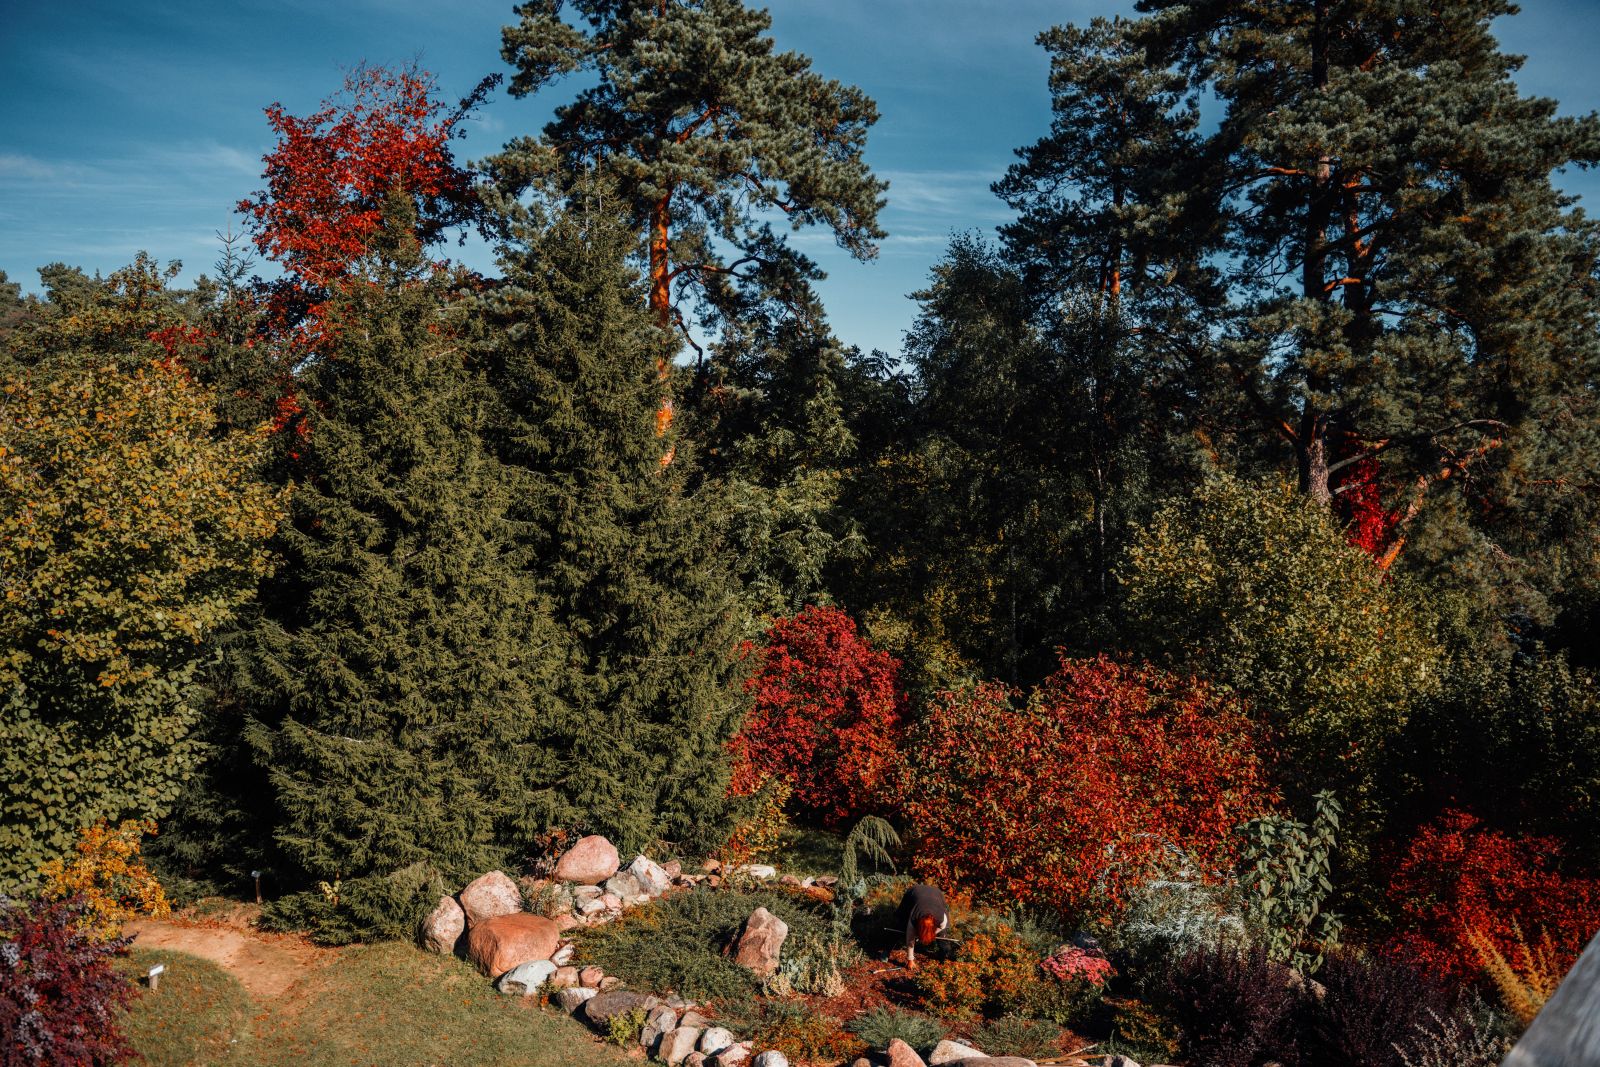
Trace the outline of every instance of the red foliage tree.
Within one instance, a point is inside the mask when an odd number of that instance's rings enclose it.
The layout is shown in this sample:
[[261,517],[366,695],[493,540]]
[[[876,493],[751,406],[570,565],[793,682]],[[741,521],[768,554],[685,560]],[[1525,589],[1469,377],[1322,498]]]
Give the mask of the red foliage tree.
[[1004,684],[986,683],[939,698],[910,737],[902,803],[921,873],[940,882],[974,887],[982,897],[1062,908],[1076,914],[1119,902],[1122,876],[1170,842],[1195,852],[1207,863],[1226,868],[1236,847],[1232,829],[1268,809],[1275,800],[1256,749],[1254,726],[1238,702],[1202,681],[1104,657],[1068,660],[1025,701]]
[[239,204],[239,210],[251,217],[254,243],[264,255],[281,263],[301,285],[326,289],[347,275],[353,263],[365,255],[381,226],[386,198],[396,191],[410,197],[417,211],[417,237],[424,247],[441,239],[447,229],[471,216],[471,177],[455,163],[449,146],[460,125],[493,82],[486,82],[455,110],[435,99],[436,84],[431,75],[419,70],[360,67],[347,77],[342,92],[306,118],[292,116],[277,102],[265,110],[279,141],[264,158],[267,187]]
[[896,750],[905,710],[905,697],[899,686],[900,662],[863,641],[850,617],[837,608],[811,606],[789,619],[780,619],[769,629],[760,668],[747,683],[755,702],[743,728],[731,743],[735,768],[730,790],[736,795],[748,795],[770,777],[792,784],[794,805],[833,827],[879,807],[886,777],[898,761]]
[[1560,841],[1540,836],[1511,837],[1464,811],[1449,810],[1419,830],[1409,842],[1386,888],[1398,922],[1392,946],[1414,956],[1431,969],[1461,977],[1474,977],[1481,972],[1481,961],[1467,938],[1472,931],[1487,937],[1506,958],[1515,958],[1518,933],[1531,945],[1547,934],[1564,967],[1570,967],[1586,943],[1600,930],[1600,879],[1565,871]]

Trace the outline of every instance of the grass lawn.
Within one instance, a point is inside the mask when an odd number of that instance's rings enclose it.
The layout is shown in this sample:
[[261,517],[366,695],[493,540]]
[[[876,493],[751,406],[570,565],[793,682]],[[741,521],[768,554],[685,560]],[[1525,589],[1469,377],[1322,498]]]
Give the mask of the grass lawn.
[[554,1011],[529,1007],[498,993],[466,963],[424,953],[407,944],[391,943],[345,949],[331,965],[315,970],[282,997],[252,999],[233,977],[212,963],[179,952],[133,949],[127,968],[141,974],[156,962],[168,965],[157,993],[140,992],[129,1013],[128,1033],[148,1065],[229,1064],[293,1067],[334,1067],[517,1064],[521,1067],[610,1067],[628,1060],[620,1051],[596,1043],[581,1026]]

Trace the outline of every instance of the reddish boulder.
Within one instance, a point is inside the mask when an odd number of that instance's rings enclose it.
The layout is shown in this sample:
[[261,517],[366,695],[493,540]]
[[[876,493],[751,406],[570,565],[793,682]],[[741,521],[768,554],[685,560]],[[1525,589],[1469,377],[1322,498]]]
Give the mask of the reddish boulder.
[[559,858],[553,874],[557,880],[589,885],[598,885],[616,874],[621,864],[616,848],[604,836],[592,835],[581,838],[565,853]]
[[487,976],[493,979],[524,963],[537,960],[548,960],[558,949],[560,932],[556,922],[544,917],[520,912],[490,918],[471,927],[467,939],[468,958]]
[[734,954],[734,962],[749,969],[759,975],[769,976],[775,973],[779,965],[781,950],[790,930],[785,922],[763,907],[755,910],[747,921],[737,943]]
[[899,1037],[891,1040],[887,1048],[888,1062],[888,1067],[927,1067],[926,1061]]

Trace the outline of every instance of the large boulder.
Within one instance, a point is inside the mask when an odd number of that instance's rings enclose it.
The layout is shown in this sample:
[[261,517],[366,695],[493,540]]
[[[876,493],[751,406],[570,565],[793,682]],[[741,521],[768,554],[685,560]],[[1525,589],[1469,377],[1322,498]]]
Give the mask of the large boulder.
[[459,900],[469,929],[483,922],[500,916],[514,914],[523,911],[522,893],[517,884],[501,871],[492,871],[469,883],[459,894]]
[[928,1060],[931,1067],[942,1067],[968,1059],[985,1058],[985,1054],[976,1048],[953,1040],[941,1040],[934,1048]]
[[735,948],[734,961],[761,976],[769,976],[775,973],[779,965],[781,950],[789,932],[787,924],[762,906],[752,913],[746,923]]
[[452,954],[466,927],[466,916],[460,904],[451,896],[442,896],[436,908],[422,920],[419,930],[419,941],[423,948],[441,954]]
[[680,1067],[691,1054],[697,1051],[696,1047],[701,1031],[696,1027],[681,1026],[662,1036],[657,1054],[658,1058],[671,1067]]
[[666,892],[672,885],[672,878],[664,868],[642,854],[635,858],[628,868],[628,872],[638,883],[644,893],[653,896],[658,896]]
[[559,880],[586,885],[598,885],[618,872],[620,862],[616,848],[603,836],[593,835],[581,838],[565,853],[559,858],[554,871],[554,877]]
[[516,967],[502,975],[497,984],[499,991],[507,995],[526,996],[535,994],[550,980],[557,970],[555,963],[544,960],[534,960]]
[[715,1026],[706,1029],[702,1032],[698,1045],[698,1050],[713,1056],[734,1045],[735,1041],[734,1035],[727,1029]]
[[598,995],[598,990],[588,987],[574,986],[559,989],[556,995],[557,1001],[561,1008],[570,1014],[574,1014],[589,1000]]
[[657,998],[644,994],[621,989],[614,989],[609,991],[603,991],[586,1002],[583,1008],[583,1016],[595,1029],[605,1030],[613,1018],[624,1016],[637,1009],[649,1009],[657,1004]]
[[467,956],[487,977],[496,978],[525,963],[549,959],[558,949],[561,934],[557,924],[547,918],[522,912],[490,918],[471,927],[467,936]]
[[928,1067],[923,1058],[901,1039],[895,1038],[890,1041],[887,1049],[888,1067]]

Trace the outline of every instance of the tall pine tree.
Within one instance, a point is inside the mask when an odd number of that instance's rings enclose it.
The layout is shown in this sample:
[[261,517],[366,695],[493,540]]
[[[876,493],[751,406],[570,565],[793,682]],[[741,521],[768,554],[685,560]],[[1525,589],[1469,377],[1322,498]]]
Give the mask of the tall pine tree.
[[[1308,496],[1338,510],[1385,567],[1404,552],[1410,566],[1479,590],[1500,589],[1502,612],[1544,613],[1546,597],[1595,557],[1573,513],[1584,513],[1595,461],[1589,402],[1600,358],[1593,297],[1600,233],[1551,183],[1555,170],[1600,161],[1600,118],[1557,118],[1553,101],[1523,97],[1511,79],[1520,61],[1499,51],[1489,23],[1514,9],[1500,0],[1459,0],[1422,7],[1400,0],[1314,0],[1304,3],[1143,0],[1144,19],[1054,34],[1057,125],[1002,188],[1027,210],[1011,236],[1041,258],[1060,261],[1062,248],[1122,248],[1122,263],[1165,266],[1145,277],[1200,314],[1200,327],[1171,348],[1188,401],[1173,422],[1234,469],[1288,466]],[[1214,131],[1197,134],[1192,102],[1198,95],[1216,98],[1222,110]],[[1556,564],[1535,579],[1524,562],[1535,557]],[[1169,149],[1153,156],[1141,148],[1151,138]],[[1134,76],[1107,79],[1132,63]]]

